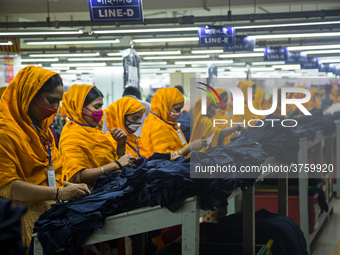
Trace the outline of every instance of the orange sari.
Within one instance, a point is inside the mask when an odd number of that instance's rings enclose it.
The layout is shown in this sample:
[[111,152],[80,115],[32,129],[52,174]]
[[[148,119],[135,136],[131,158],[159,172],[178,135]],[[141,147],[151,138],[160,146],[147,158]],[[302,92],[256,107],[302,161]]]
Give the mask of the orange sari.
[[[49,156],[34,125],[28,114],[29,105],[36,94],[49,78],[57,73],[38,67],[28,66],[23,69],[21,69],[6,89],[1,99],[0,108],[0,159],[0,197],[11,198],[12,185],[15,180],[19,180],[36,185],[48,186],[47,174],[46,172],[49,161]],[[24,204],[28,207],[28,211],[22,218],[22,236],[24,245],[29,247],[33,230],[34,223],[44,211],[48,210],[54,201],[47,201],[28,203],[13,200],[14,205]],[[52,163],[55,168],[56,183],[58,187],[63,187],[62,174],[62,159],[60,154],[55,145],[53,135],[49,128],[56,114],[44,120],[40,124],[41,128],[38,128],[40,132],[45,146],[49,143],[51,151]]]
[[115,142],[110,133],[105,134],[100,130],[96,128],[89,127],[82,116],[83,105],[87,95],[93,86],[91,85],[73,85],[64,95],[62,102],[63,108],[65,110],[66,116],[70,119],[64,127],[61,134],[59,147],[63,160],[63,166],[65,174],[65,179],[74,181],[73,177],[75,174],[84,169],[95,168],[111,163],[118,159],[116,152]]
[[111,131],[115,127],[123,130],[127,135],[127,140],[126,153],[134,155],[136,158],[143,157],[149,158],[152,155],[143,145],[140,138],[135,135],[128,132],[125,125],[125,115],[132,114],[142,109],[144,114],[146,108],[137,100],[131,97],[123,97],[112,104],[106,109],[105,114],[106,122],[107,126]]

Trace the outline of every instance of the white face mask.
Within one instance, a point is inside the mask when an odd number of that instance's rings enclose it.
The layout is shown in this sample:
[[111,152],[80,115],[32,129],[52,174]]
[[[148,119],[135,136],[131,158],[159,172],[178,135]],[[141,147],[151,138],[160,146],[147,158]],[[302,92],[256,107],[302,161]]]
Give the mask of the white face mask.
[[213,110],[210,112],[214,111],[213,117],[214,116],[218,113],[218,108],[212,107],[214,106],[208,106]]
[[128,127],[131,131],[136,132],[137,130],[141,125],[142,124],[132,124],[128,125]]

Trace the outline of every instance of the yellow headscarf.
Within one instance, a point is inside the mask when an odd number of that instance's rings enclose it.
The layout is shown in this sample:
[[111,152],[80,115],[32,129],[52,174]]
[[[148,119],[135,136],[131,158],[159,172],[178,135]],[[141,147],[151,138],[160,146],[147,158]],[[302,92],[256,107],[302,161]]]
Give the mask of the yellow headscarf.
[[330,95],[330,99],[333,100],[333,104],[335,104],[339,102],[338,97],[338,87],[337,85],[333,85],[332,90]]
[[[152,153],[156,152],[163,153],[172,153],[181,149],[187,144],[185,140],[184,136],[182,132],[179,128],[176,122],[170,121],[170,112],[174,105],[179,103],[184,102],[184,98],[180,91],[176,88],[163,88],[158,90],[157,90],[153,98],[151,106],[151,112],[146,119],[144,123],[141,138],[142,143],[149,152]],[[184,145],[180,139],[180,138],[178,133],[179,131],[184,140]]]
[[[239,88],[241,89],[244,96],[244,115],[234,115],[233,113],[232,119],[233,123],[238,122],[242,122],[244,119],[245,121],[246,126],[248,126],[248,121],[252,119],[255,119],[255,115],[252,113],[250,111],[248,107],[247,100],[248,102],[248,88],[256,84],[254,82],[244,81],[240,81],[238,85]],[[255,123],[251,123],[251,125],[255,125]]]
[[[5,91],[1,99],[0,108],[0,168],[0,188],[16,180],[21,180],[32,184],[48,186],[46,170],[49,160],[48,154],[28,114],[29,105],[34,97],[47,80],[57,73],[39,67],[27,66],[18,73]],[[52,133],[49,128],[55,116],[55,114],[49,118],[44,120],[40,123],[41,127],[39,130],[46,146],[50,144],[52,163],[55,168],[56,180],[58,186],[62,186],[62,163],[60,154],[55,145],[54,138]]]
[[70,180],[77,173],[82,169],[95,168],[111,163],[118,159],[114,140],[109,132],[105,136],[103,132],[96,128],[89,127],[83,118],[82,113],[83,105],[88,93],[95,86],[89,85],[73,85],[64,95],[62,102],[63,108],[68,118],[74,121],[69,121],[64,127],[61,135],[59,148],[63,158],[63,164],[66,180]]
[[143,114],[145,111],[145,107],[137,100],[131,97],[124,97],[111,104],[105,111],[105,115],[107,127],[111,130],[115,127],[124,130],[127,135],[127,139],[126,152],[128,154],[132,154],[139,159],[138,150],[141,157],[145,157],[147,158],[152,155],[149,151],[145,149],[139,137],[134,134],[129,133],[125,125],[125,117],[126,115],[135,113],[143,108]]
[[318,92],[317,88],[314,87],[310,89],[311,97],[311,99],[306,103],[304,105],[307,109],[311,109],[316,108],[321,109],[321,103],[320,106],[315,98],[315,95],[319,93]]
[[[226,126],[220,125],[213,126],[213,120],[207,116],[201,114],[202,97],[201,97],[196,100],[194,107],[194,115],[192,132],[190,140],[191,142],[198,139],[207,138],[214,134],[213,140],[210,145],[212,147],[218,146],[218,142],[220,137],[220,131]],[[208,95],[205,95],[206,97],[207,106],[214,104],[214,100]],[[216,89],[216,91],[220,97],[224,93],[227,91],[223,89]],[[213,92],[212,94],[215,100],[219,105],[219,101],[216,95]],[[208,149],[207,148],[203,148],[199,151],[204,152]],[[230,123],[229,119],[225,114],[225,118]],[[226,141],[228,143],[228,137]]]

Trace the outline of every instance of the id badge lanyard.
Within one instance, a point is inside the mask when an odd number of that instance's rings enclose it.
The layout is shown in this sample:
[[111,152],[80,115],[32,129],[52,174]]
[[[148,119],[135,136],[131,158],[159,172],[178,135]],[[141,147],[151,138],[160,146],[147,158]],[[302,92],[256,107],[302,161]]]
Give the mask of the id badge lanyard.
[[138,154],[138,155],[140,159],[141,157],[138,144],[134,136],[135,143],[137,148],[136,150],[132,145],[130,145],[127,141],[128,146],[132,149]]
[[[186,141],[183,136],[180,130],[175,128],[176,127],[173,127],[176,131],[183,145],[187,144],[186,143]],[[163,121],[167,124],[172,126],[172,125],[163,120],[161,117],[151,111],[150,113],[154,115]]]
[[[49,163],[47,167],[47,171],[48,185],[51,187],[56,187],[55,169],[52,164],[52,160],[50,144],[48,140],[48,147],[46,147],[39,129],[36,124],[32,122],[39,135],[41,141],[43,145],[49,156]],[[46,134],[46,131],[45,132]]]

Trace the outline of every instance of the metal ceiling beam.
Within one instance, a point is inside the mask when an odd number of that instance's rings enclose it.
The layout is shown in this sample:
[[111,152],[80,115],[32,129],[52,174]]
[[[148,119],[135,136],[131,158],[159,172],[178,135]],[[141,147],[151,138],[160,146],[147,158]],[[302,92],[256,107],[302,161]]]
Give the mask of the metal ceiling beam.
[[286,19],[316,18],[335,17],[340,17],[340,10],[322,10],[318,11],[313,11],[291,12],[274,13],[254,14],[231,15],[231,21],[230,16],[226,15],[212,16],[199,16],[201,17],[188,16],[169,18],[159,18],[145,19],[144,22],[132,23],[116,23],[112,22],[102,23],[93,23],[87,20],[77,21],[65,21],[45,22],[41,21],[33,22],[0,22],[0,28],[17,28],[40,27],[72,27],[95,26],[110,26],[114,25],[121,26],[129,26],[139,24],[149,25],[162,24],[193,24],[198,23],[213,24],[216,22],[239,21],[271,20]]

